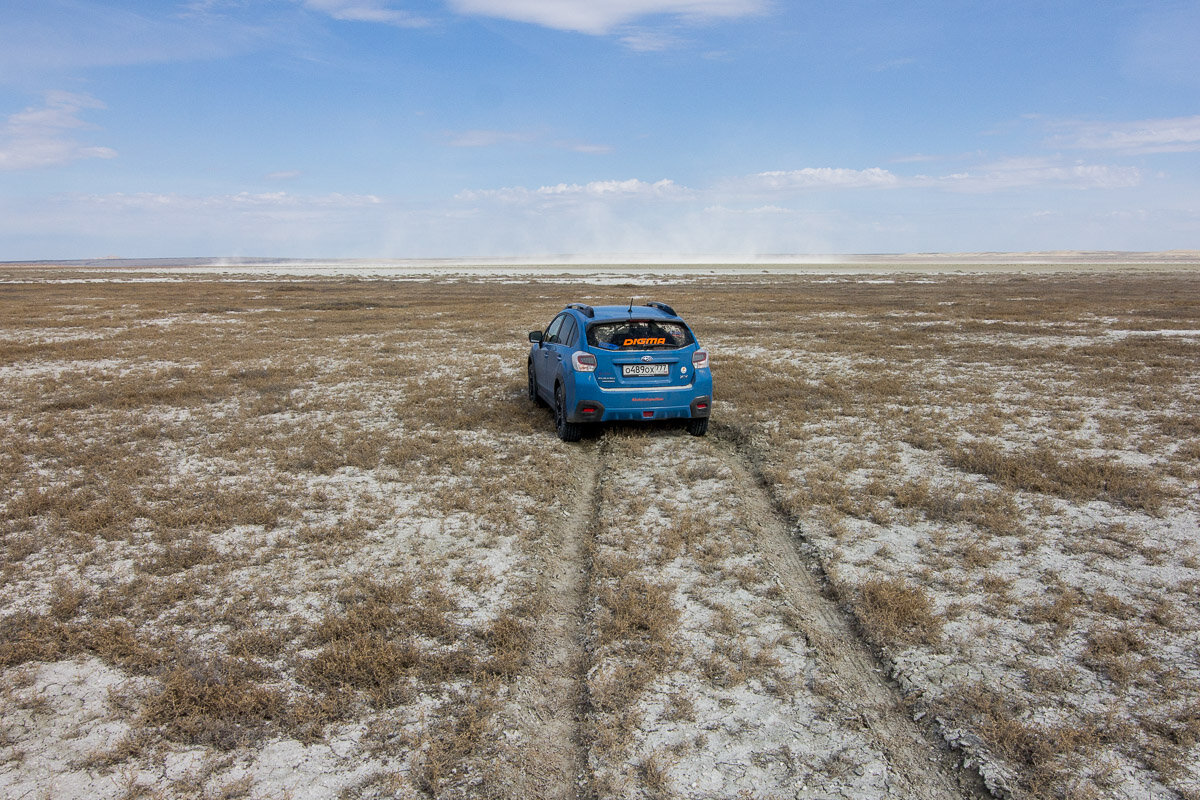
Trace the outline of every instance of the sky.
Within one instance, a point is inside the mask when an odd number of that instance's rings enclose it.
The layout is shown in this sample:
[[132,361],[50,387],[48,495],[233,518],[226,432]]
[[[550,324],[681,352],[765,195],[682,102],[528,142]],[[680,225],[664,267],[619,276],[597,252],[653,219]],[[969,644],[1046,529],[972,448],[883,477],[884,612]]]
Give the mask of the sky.
[[121,257],[476,258],[522,257],[759,259],[777,255],[1008,251],[1200,249],[1200,0],[923,0],[901,3],[878,0],[279,0],[0,0],[0,261]]

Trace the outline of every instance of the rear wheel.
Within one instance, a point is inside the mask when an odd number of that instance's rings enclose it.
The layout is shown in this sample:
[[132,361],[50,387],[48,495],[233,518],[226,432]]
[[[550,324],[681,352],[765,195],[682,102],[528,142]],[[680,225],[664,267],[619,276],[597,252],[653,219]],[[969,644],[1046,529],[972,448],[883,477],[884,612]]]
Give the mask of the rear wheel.
[[555,400],[554,409],[556,432],[560,439],[567,442],[578,441],[582,435],[582,425],[578,423],[573,423],[567,420],[567,413],[565,407],[565,393],[561,383],[555,386]]
[[708,426],[709,418],[707,417],[689,419],[687,426],[687,432],[694,436],[705,436]]

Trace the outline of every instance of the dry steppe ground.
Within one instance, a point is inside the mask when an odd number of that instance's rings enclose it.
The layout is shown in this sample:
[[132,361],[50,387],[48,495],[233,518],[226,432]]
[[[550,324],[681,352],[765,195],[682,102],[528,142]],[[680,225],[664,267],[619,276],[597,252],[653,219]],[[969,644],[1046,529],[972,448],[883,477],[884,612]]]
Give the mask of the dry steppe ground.
[[[0,273],[0,525],[4,595],[0,599],[0,796],[16,798],[621,797],[785,798],[880,797],[1200,798],[1200,272],[1075,271],[1069,274],[685,275],[647,285],[590,285],[585,278],[243,279],[7,268]],[[525,398],[525,335],[569,301],[622,302],[632,295],[672,303],[711,349],[717,396],[712,429],[702,440],[672,428],[608,428],[569,446],[553,438],[550,414]]]

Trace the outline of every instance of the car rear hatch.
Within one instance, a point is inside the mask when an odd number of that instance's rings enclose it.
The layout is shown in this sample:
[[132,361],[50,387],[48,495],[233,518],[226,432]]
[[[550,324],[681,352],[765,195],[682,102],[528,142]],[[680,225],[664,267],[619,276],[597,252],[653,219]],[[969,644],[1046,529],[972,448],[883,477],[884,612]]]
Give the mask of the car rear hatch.
[[627,320],[597,322],[589,326],[587,334],[589,349],[597,358],[596,379],[601,388],[610,389],[668,388],[689,386],[692,382],[693,370],[692,354],[698,348],[689,329],[680,321],[631,319]]

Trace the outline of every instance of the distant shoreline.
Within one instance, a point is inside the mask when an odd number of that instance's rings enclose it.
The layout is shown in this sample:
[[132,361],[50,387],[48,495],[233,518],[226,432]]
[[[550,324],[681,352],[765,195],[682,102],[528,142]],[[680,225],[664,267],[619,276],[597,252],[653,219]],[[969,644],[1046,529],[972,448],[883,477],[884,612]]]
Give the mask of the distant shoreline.
[[471,258],[311,258],[229,257],[35,260],[0,262],[0,269],[59,269],[94,272],[159,272],[205,274],[314,275],[388,275],[465,274],[469,275],[626,273],[721,274],[773,273],[778,274],[881,272],[955,273],[1161,271],[1200,271],[1200,250],[1177,250],[1156,252],[1074,251],[874,254],[840,254],[737,256],[660,256],[648,254]]

